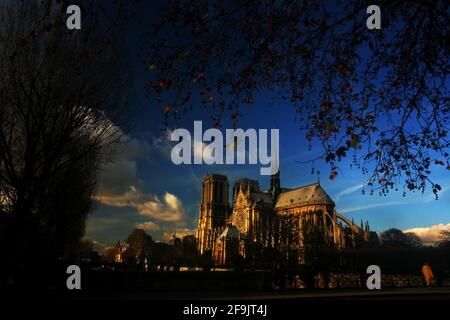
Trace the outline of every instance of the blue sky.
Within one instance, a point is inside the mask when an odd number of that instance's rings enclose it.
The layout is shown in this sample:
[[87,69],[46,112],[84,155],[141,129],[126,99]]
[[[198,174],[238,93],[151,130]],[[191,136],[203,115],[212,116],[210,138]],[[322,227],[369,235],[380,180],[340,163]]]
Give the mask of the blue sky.
[[[135,226],[142,227],[156,239],[165,240],[173,233],[174,228],[179,235],[191,233],[196,228],[202,178],[208,172],[227,174],[230,185],[239,178],[247,177],[259,179],[261,188],[268,187],[269,177],[259,175],[260,165],[174,165],[170,159],[170,149],[176,143],[170,143],[167,132],[162,130],[164,108],[144,96],[144,85],[148,77],[143,65],[144,43],[140,36],[143,26],[150,22],[157,12],[154,8],[149,7],[145,14],[138,14],[127,28],[126,33],[126,42],[131,55],[134,72],[132,91],[132,125],[130,130],[124,133],[128,140],[114,162],[106,165],[100,179],[97,205],[89,216],[86,237],[106,245],[111,245],[127,236]],[[402,198],[402,191],[390,193],[386,196],[362,194],[361,186],[367,178],[357,169],[350,169],[349,160],[339,163],[339,174],[335,180],[328,179],[329,167],[322,161],[315,161],[314,168],[321,171],[320,178],[322,186],[336,202],[336,210],[358,223],[361,219],[368,220],[373,231],[382,231],[392,227],[404,230],[420,227],[430,227],[442,224],[450,226],[450,192],[446,189],[450,184],[449,170],[434,167],[433,176],[443,189],[437,201],[429,189],[425,194],[409,192]],[[317,181],[317,174],[311,174],[312,165],[299,163],[314,158],[320,150],[314,146],[310,152],[304,134],[295,122],[295,109],[287,103],[281,102],[270,108],[266,105],[268,97],[263,92],[252,106],[246,106],[239,111],[242,115],[237,125],[241,128],[276,128],[280,130],[280,159],[281,181],[283,187],[297,187]],[[181,125],[186,128],[192,130],[194,120],[203,120],[204,131],[213,125],[208,114],[198,110],[184,116]],[[223,126],[231,128],[231,122],[225,122]]]
[[[137,208],[100,204],[89,218],[87,237],[109,244],[119,239],[124,239],[136,224],[149,221],[166,227],[163,231],[149,228],[148,232],[161,240],[172,232],[174,223],[178,232],[195,229],[198,212],[202,178],[205,174],[211,172],[226,174],[231,184],[239,178],[246,177],[259,179],[261,188],[268,187],[269,181],[268,177],[259,175],[260,165],[174,165],[169,158],[171,147],[176,144],[168,141],[168,135],[161,131],[162,112],[150,101],[144,98],[139,103],[138,117],[132,131],[128,135],[140,152],[125,150],[119,157],[120,161],[128,161],[134,163],[135,171],[130,171],[131,178],[124,181],[137,181],[140,189],[157,198],[164,205],[164,194],[169,193],[181,201],[186,220],[173,222],[165,220],[161,221],[150,216],[140,215]],[[368,220],[373,230],[380,231],[393,227],[399,228],[403,230],[418,227],[427,227],[438,224],[446,224],[450,222],[450,197],[446,187],[449,181],[448,172],[436,168],[434,173],[443,188],[438,201],[430,191],[426,193],[408,193],[404,198],[401,191],[391,193],[387,196],[362,194],[362,186],[366,178],[359,169],[350,169],[347,160],[339,164],[339,174],[335,180],[328,179],[329,168],[323,161],[316,161],[314,165],[316,169],[321,171],[320,178],[322,185],[335,201],[337,210],[355,221]],[[242,128],[280,128],[280,165],[282,186],[287,187],[301,186],[317,181],[317,174],[311,174],[311,164],[302,164],[298,162],[314,158],[316,149],[309,151],[302,133],[293,122],[294,111],[281,108],[274,112],[265,106],[257,104],[249,108],[238,125]],[[183,121],[187,129],[192,128],[194,120],[204,120],[204,131],[210,121],[198,115],[193,115]],[[133,185],[116,184],[123,192]],[[113,169],[107,174],[117,177],[120,170],[120,165],[118,170]]]

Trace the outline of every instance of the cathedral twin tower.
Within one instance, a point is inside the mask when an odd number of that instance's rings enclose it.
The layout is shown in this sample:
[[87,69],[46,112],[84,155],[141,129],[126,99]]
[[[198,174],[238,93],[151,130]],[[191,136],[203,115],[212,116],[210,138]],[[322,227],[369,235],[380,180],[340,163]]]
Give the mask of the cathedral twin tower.
[[226,224],[227,215],[229,210],[228,195],[228,182],[226,176],[214,174],[210,174],[204,178],[200,205],[200,213],[197,234],[197,239],[199,252],[202,254],[206,251],[212,249],[214,242],[213,236],[214,231],[222,227]]

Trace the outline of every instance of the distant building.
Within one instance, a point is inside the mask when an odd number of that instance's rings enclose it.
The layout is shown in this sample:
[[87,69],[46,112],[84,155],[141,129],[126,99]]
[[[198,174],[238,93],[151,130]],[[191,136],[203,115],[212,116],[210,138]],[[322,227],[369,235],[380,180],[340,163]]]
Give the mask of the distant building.
[[219,174],[209,174],[204,177],[199,212],[198,228],[196,236],[199,254],[210,253],[215,265],[227,265],[237,257],[246,257],[256,244],[262,247],[271,247],[283,253],[303,247],[310,233],[318,232],[322,235],[326,245],[338,248],[350,248],[369,241],[371,234],[368,222],[359,226],[338,213],[335,209],[335,203],[325,191],[319,182],[292,189],[282,188],[280,182],[280,172],[270,177],[270,189],[260,190],[258,181],[246,178],[238,181],[233,186],[232,192],[231,207],[228,200],[229,187],[227,177]]
[[122,243],[119,241],[117,241],[116,245],[115,249],[116,247],[114,258],[114,262],[119,263],[123,263],[123,254],[125,253],[129,246],[127,242]]

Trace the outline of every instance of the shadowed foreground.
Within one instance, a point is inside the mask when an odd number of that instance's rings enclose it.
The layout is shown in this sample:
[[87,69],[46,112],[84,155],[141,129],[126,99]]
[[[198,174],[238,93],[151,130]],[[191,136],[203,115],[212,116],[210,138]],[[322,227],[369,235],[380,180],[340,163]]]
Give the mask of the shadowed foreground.
[[238,300],[260,301],[295,300],[385,300],[450,300],[450,288],[437,287],[432,289],[424,288],[394,288],[378,290],[348,289],[301,291],[269,292],[157,292],[92,292],[87,294],[73,295],[66,295],[67,298],[94,300],[225,300],[229,301]]

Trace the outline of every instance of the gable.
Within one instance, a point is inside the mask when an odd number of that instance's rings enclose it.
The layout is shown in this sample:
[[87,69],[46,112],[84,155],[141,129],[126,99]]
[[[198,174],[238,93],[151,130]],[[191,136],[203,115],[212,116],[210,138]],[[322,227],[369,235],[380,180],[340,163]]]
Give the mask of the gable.
[[236,197],[236,199],[234,199],[234,207],[238,208],[239,207],[243,207],[251,205],[249,200],[245,194],[241,189],[238,193]]

